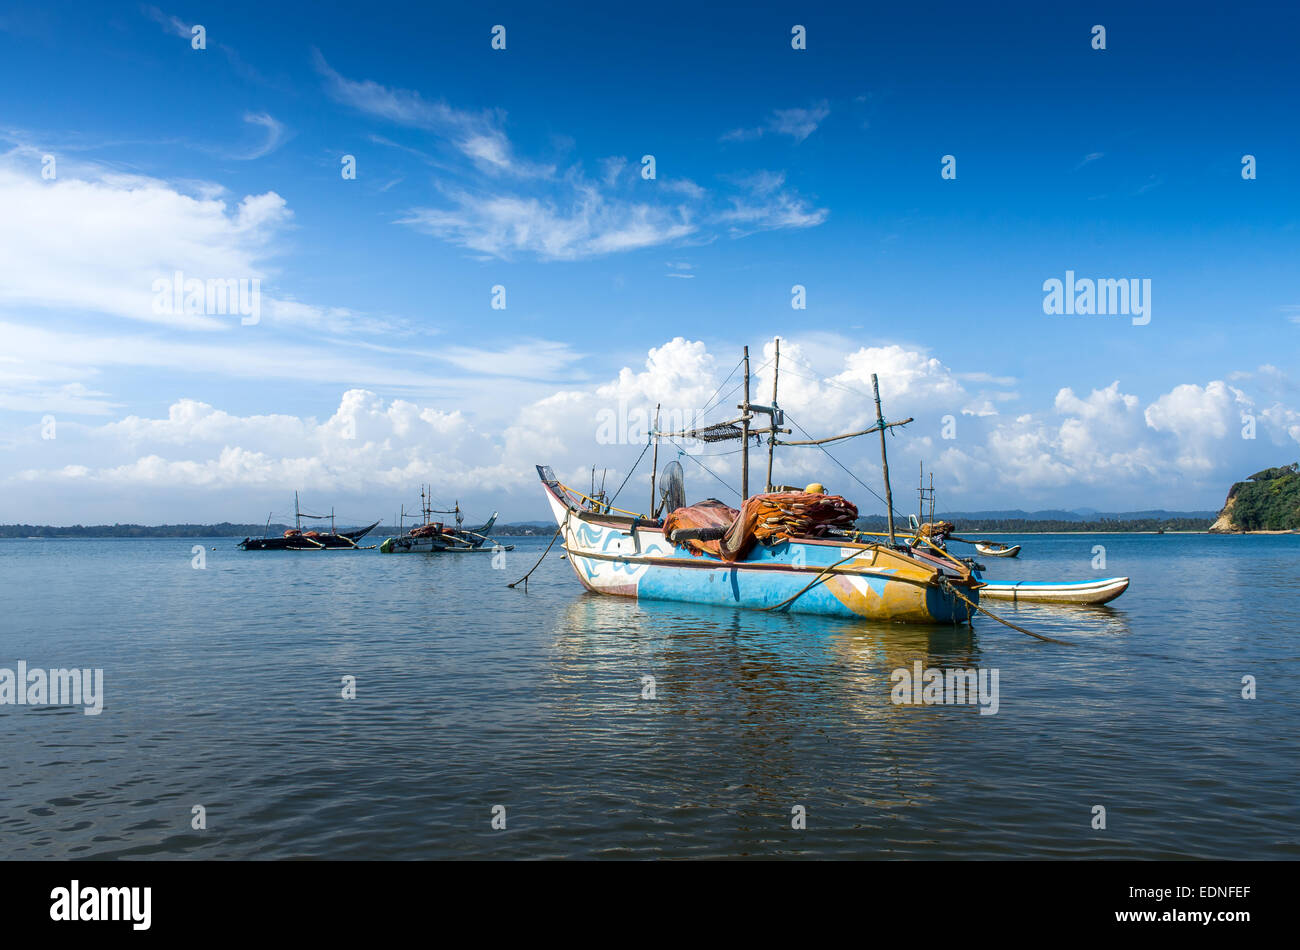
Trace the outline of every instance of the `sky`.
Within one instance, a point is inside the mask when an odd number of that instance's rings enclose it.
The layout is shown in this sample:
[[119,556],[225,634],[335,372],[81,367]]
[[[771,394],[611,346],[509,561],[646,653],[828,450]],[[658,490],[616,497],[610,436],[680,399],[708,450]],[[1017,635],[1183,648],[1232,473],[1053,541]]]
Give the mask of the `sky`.
[[[755,399],[771,398],[773,340],[782,340],[778,398],[797,437],[834,435],[870,424],[873,372],[889,419],[915,419],[888,439],[897,508],[910,511],[919,463],[934,473],[940,509],[1218,509],[1232,481],[1300,457],[1300,145],[1296,122],[1298,18],[1284,5],[1043,4],[867,6],[753,4],[413,5],[181,3],[10,3],[0,10],[0,523],[256,522],[303,505],[364,523],[417,504],[421,483],[476,518],[545,519],[534,464],[549,464],[574,487],[602,479],[635,509],[649,505],[646,418],[716,421],[735,414],[741,347],[751,347]],[[861,438],[820,449],[777,449],[777,483],[820,482],[881,513],[879,442]],[[664,443],[659,462],[683,461],[689,496],[738,500],[735,444]],[[1072,280],[1071,305],[1082,281],[1124,281],[1129,313],[1050,312],[1051,286]]]

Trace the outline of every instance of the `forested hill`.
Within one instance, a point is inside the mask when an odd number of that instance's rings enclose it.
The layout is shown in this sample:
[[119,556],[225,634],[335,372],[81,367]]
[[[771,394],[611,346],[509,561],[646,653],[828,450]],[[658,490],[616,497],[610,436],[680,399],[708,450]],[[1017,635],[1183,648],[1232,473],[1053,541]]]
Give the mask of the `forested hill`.
[[1235,483],[1230,489],[1224,507],[1210,530],[1224,533],[1241,531],[1280,530],[1300,530],[1300,462],[1264,470],[1256,473],[1244,481]]

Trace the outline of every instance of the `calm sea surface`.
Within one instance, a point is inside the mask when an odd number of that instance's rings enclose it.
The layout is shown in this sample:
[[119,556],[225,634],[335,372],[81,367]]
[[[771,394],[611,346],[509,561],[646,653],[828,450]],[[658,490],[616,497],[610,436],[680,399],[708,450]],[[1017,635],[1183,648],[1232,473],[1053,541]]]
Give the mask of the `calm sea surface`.
[[[1079,645],[1041,643],[980,616],[972,628],[891,626],[602,597],[584,593],[556,546],[524,590],[506,588],[535,562],[546,540],[523,539],[498,571],[489,557],[239,552],[232,539],[0,541],[0,667],[102,667],[106,699],[99,717],[71,708],[0,705],[0,855],[9,858],[465,858],[806,856],[880,858],[1294,858],[1300,855],[1300,536],[1025,535],[1019,560],[985,559],[992,579],[1071,579],[1128,574],[1132,588],[1106,609],[987,605],[1024,626]],[[889,674],[920,659],[926,667],[998,669],[1000,710],[982,716],[976,707],[892,705]],[[193,805],[205,806],[207,830],[191,829]],[[205,570],[192,568],[193,544],[207,546]],[[1257,678],[1258,699],[1240,697],[1246,674]],[[342,677],[356,677],[356,699],[342,699]],[[1092,829],[1094,805],[1106,807],[1106,830]],[[795,805],[806,809],[806,830],[790,827]],[[491,828],[495,805],[505,806],[506,830]],[[1106,568],[1092,568],[1094,545],[1105,545]],[[654,676],[656,699],[642,699],[643,676]]]

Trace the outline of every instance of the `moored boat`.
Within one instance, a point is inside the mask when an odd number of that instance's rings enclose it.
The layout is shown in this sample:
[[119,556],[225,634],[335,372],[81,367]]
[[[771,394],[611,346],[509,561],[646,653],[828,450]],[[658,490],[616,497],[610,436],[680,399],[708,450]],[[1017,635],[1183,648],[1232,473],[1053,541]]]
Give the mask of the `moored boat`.
[[1021,546],[1017,544],[1009,546],[996,542],[981,541],[975,543],[976,552],[991,557],[1003,557],[1014,558],[1021,552]]
[[[336,549],[356,550],[361,547],[356,543],[378,525],[378,520],[368,526],[348,531],[337,531],[334,526],[334,515],[316,515],[300,511],[298,493],[295,491],[295,528],[286,530],[279,536],[268,535],[261,538],[246,537],[237,546],[246,551],[314,551]],[[321,520],[328,518],[331,523],[329,532],[302,529],[303,518]],[[270,520],[268,515],[268,529]]]
[[[968,565],[941,552],[918,554],[893,538],[893,511],[885,462],[886,505],[891,529],[889,542],[866,541],[851,528],[857,507],[815,485],[794,492],[772,484],[772,449],[777,445],[817,445],[879,431],[883,458],[885,430],[908,422],[885,423],[876,391],[877,424],[860,432],[796,442],[781,440],[783,413],[777,406],[774,377],[772,406],[753,405],[749,398],[749,348],[743,357],[745,394],[740,418],[679,433],[658,432],[658,412],[653,435],[656,456],[651,475],[651,512],[639,513],[616,508],[602,497],[592,498],[561,483],[548,465],[536,467],[571,565],[586,589],[604,594],[884,621],[923,623],[969,622],[982,586]],[[735,437],[741,441],[741,508],[733,509],[714,499],[685,506],[680,464],[654,495],[659,438],[689,438],[712,442]],[[750,438],[769,436],[767,491],[751,496],[748,491]],[[769,416],[769,426],[750,427],[756,413]]]
[[[405,509],[399,518],[399,535],[385,539],[379,547],[380,553],[492,553],[502,550],[513,550],[515,545],[503,545],[486,535],[495,523],[498,513],[494,512],[487,522],[475,529],[463,528],[463,514],[457,501],[452,509],[433,509],[431,492],[421,487],[421,510],[424,521],[408,531],[404,530]],[[454,525],[432,520],[436,513],[454,514]]]
[[985,586],[981,591],[982,596],[989,599],[1065,604],[1104,604],[1120,596],[1129,586],[1130,581],[1128,577],[1111,578],[1078,582],[985,581]]

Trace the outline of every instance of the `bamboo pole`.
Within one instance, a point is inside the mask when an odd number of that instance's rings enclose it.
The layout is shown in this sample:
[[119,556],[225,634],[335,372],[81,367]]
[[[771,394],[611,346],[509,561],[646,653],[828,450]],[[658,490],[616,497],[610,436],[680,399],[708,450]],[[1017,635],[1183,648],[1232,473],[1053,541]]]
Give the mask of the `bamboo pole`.
[[744,377],[744,401],[742,407],[742,475],[741,494],[742,504],[748,497],[749,459],[748,448],[750,414],[749,410],[750,400],[750,366],[748,345],[743,349]]
[[650,484],[651,495],[649,511],[652,518],[656,517],[657,513],[656,485],[657,461],[659,442],[660,408],[662,404],[657,404],[654,428],[654,443]]
[[777,407],[777,395],[779,368],[779,346],[780,338],[776,336],[775,341],[774,368],[771,409],[772,409],[771,424],[772,430],[769,434],[769,439],[766,482],[765,491],[769,493],[773,491],[772,477],[774,448],[776,443]]
[[[783,440],[778,443],[784,446],[797,446],[818,445],[872,433],[877,431],[881,428],[878,424],[867,429],[819,439],[801,440]],[[885,427],[902,426],[914,421],[911,416],[910,418],[894,423],[890,423]]]
[[877,426],[880,432],[882,463],[882,469],[886,498],[888,526],[891,546],[896,543],[895,533],[894,510],[892,504],[892,492],[890,483],[886,449],[886,428],[883,416],[879,391],[877,375],[873,373],[872,380],[874,399],[877,412]]

